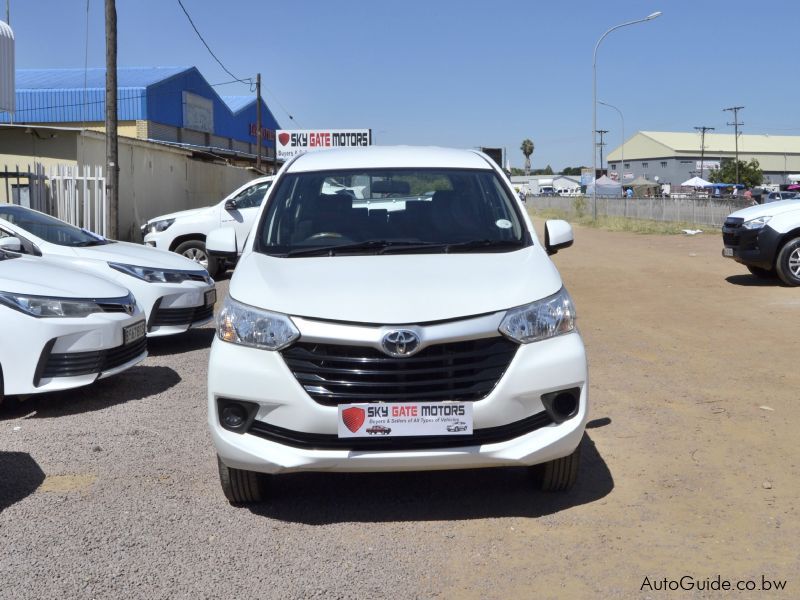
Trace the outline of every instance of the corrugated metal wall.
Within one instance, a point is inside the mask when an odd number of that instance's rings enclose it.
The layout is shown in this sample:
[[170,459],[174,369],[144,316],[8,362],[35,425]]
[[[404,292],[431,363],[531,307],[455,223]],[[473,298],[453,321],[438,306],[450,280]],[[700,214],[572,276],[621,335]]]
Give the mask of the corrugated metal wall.
[[[20,90],[16,92],[17,103],[15,121],[20,122],[49,123],[72,123],[104,121],[105,99],[105,91],[101,89],[49,89],[45,90]],[[146,101],[144,88],[118,88],[118,117],[120,121],[132,121],[146,118],[145,111]],[[8,122],[7,115],[0,115],[0,122]]]
[[0,111],[14,112],[15,108],[15,69],[14,46],[14,37],[13,32],[9,26],[0,20]]

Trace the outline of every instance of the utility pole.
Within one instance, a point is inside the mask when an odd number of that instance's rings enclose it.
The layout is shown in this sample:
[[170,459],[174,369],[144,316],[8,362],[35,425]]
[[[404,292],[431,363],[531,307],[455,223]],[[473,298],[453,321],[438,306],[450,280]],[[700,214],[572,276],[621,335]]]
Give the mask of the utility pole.
[[705,126],[695,126],[693,127],[701,133],[701,150],[700,173],[700,178],[703,179],[704,161],[704,141],[705,135],[707,131],[712,131],[716,128]]
[[6,0],[6,24],[10,26],[10,0]]
[[[603,140],[604,134],[608,133],[608,130],[595,130],[600,136],[600,141],[598,145],[600,149],[600,170],[602,173],[603,167],[603,147],[605,144]],[[624,170],[624,165],[623,168]]]
[[739,185],[739,168],[738,145],[738,128],[745,123],[738,122],[738,111],[746,108],[743,106],[733,106],[735,107],[724,108],[723,111],[729,111],[734,113],[734,123],[727,123],[728,127],[732,125],[735,127],[735,156],[736,178],[736,184]]
[[256,92],[257,96],[256,117],[256,124],[257,132],[256,136],[257,142],[257,158],[256,167],[260,172],[261,168],[262,131],[261,98],[261,76],[259,72],[256,77]]
[[106,235],[112,239],[117,239],[119,235],[118,228],[118,220],[119,194],[118,183],[119,167],[118,163],[117,114],[117,18],[115,4],[115,0],[105,0],[106,54],[106,65],[105,122],[107,167],[106,180],[106,200],[108,204],[108,221],[106,225]]

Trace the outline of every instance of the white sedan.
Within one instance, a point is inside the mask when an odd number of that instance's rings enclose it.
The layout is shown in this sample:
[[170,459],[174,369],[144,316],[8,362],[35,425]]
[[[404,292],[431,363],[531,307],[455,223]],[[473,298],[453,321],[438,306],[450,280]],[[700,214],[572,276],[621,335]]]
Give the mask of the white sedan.
[[4,395],[24,395],[78,387],[121,372],[135,365],[147,356],[144,315],[129,291],[111,281],[51,264],[40,258],[26,257],[3,249],[9,242],[0,240],[0,329],[2,336],[0,347],[0,402]]
[[37,211],[14,205],[0,205],[0,238],[13,237],[19,240],[19,246],[7,246],[23,253],[46,257],[49,262],[84,271],[112,280],[131,291],[144,311],[147,321],[147,336],[152,337],[179,333],[211,321],[216,298],[215,283],[206,270],[193,261],[173,253],[130,243],[113,241]]

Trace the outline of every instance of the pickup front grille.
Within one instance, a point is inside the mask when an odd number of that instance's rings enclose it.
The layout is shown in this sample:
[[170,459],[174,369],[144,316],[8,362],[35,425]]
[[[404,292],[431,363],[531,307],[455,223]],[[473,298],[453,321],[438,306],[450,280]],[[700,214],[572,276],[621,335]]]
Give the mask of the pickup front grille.
[[85,352],[59,353],[51,353],[52,342],[45,347],[34,380],[34,386],[38,387],[42,379],[62,377],[71,377],[92,374],[98,374],[121,366],[141,355],[147,348],[146,337],[142,338],[128,345],[122,345],[111,349]]
[[433,345],[408,358],[393,358],[373,348],[357,346],[305,343],[297,343],[282,352],[284,360],[307,393],[320,404],[333,405],[352,403],[420,401],[475,401],[486,397],[501,378],[516,353],[518,345],[501,336],[468,341]]

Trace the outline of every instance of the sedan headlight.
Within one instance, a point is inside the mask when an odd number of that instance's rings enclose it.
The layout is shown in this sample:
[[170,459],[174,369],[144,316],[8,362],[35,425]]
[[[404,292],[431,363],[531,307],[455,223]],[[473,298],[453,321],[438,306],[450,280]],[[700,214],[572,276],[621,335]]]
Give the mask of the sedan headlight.
[[171,270],[160,269],[141,266],[108,262],[109,267],[123,273],[151,283],[180,283],[189,280],[203,281],[207,283],[214,283],[206,270],[191,271]]
[[82,318],[94,313],[103,312],[102,308],[96,303],[90,300],[84,300],[16,294],[8,292],[0,292],[0,303],[16,310],[37,318],[51,317],[74,318]]
[[152,222],[148,224],[148,229],[150,233],[155,233],[163,231],[167,229],[175,222],[174,218],[170,219],[165,219]]
[[562,287],[556,294],[530,304],[508,310],[500,325],[499,332],[517,342],[525,344],[543,340],[574,331],[576,317],[573,303],[566,289]]
[[761,216],[744,222],[742,225],[743,228],[753,230],[763,228],[770,220],[772,216]]
[[300,337],[300,333],[289,317],[283,314],[264,310],[238,302],[227,296],[218,317],[217,324],[217,334],[220,340],[245,346],[268,350],[279,350],[289,345]]

